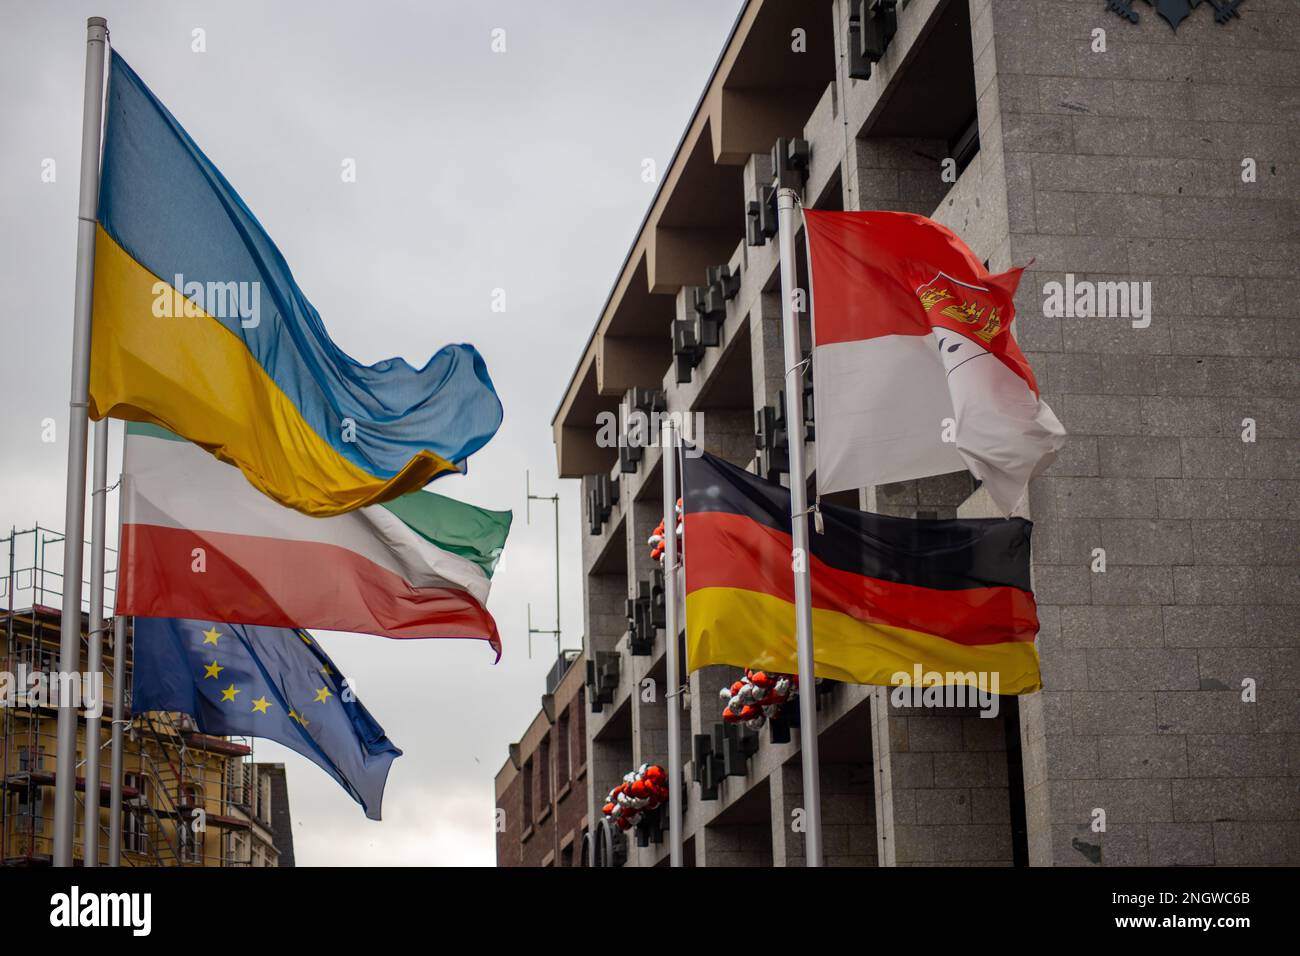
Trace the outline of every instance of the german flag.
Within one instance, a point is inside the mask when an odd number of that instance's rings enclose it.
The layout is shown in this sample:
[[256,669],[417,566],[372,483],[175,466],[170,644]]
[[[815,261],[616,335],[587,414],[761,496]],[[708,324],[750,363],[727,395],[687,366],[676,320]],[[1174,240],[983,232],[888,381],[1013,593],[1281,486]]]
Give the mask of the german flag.
[[[851,683],[883,685],[911,684],[918,665],[930,684],[974,684],[998,673],[998,691],[1005,694],[1029,693],[1042,687],[1034,639],[1039,627],[1030,581],[1030,522],[1018,518],[934,520],[894,518],[823,504],[823,533],[811,533],[811,554],[806,558],[811,580],[815,675]],[[687,652],[689,670],[720,664],[797,673],[790,491],[707,454],[685,461],[683,478]]]

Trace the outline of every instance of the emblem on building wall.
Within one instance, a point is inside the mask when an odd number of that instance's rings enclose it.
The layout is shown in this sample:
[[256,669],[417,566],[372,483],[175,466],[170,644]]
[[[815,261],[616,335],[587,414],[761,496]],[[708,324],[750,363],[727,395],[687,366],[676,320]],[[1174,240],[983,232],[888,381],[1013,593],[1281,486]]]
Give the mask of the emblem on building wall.
[[[1239,9],[1244,0],[1143,0],[1147,5],[1152,7],[1175,31],[1181,22],[1191,15],[1192,11],[1203,2],[1213,10],[1216,23],[1225,24],[1231,19],[1239,16]],[[1106,9],[1118,14],[1133,23],[1139,23],[1140,16],[1134,8],[1139,0],[1106,0]]]

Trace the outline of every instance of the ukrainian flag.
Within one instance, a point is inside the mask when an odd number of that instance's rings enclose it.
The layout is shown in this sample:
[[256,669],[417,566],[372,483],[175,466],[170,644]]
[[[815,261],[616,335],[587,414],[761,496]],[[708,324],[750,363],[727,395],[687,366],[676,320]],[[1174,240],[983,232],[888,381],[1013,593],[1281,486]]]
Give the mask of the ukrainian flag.
[[97,420],[107,416],[162,425],[241,469],[252,485],[282,504],[312,515],[331,515],[393,499],[457,469],[497,432],[503,411],[481,356],[470,344],[445,346],[418,370],[399,357],[363,366],[335,346],[279,251],[236,191],[117,52],[111,58],[97,227],[89,414]]

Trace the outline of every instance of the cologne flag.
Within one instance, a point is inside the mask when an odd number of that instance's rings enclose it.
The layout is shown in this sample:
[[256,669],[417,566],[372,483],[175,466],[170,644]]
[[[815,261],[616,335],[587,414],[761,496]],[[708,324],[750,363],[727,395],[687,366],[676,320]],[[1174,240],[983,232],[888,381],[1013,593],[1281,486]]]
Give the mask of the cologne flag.
[[[1042,687],[1034,639],[1039,627],[1030,580],[1030,522],[1020,518],[917,520],[889,517],[823,504],[824,533],[811,535],[809,563],[815,675],[847,682],[878,685],[915,684],[918,668],[924,682],[937,673],[941,684],[978,684],[983,677],[999,693],[1020,695]],[[685,614],[688,669],[720,664],[790,673],[798,672],[789,490],[706,454],[684,461]]]
[[153,425],[129,423],[123,465],[123,512],[117,613],[154,617],[196,619],[275,627],[314,628],[365,633],[397,638],[472,638],[487,640],[500,658],[498,630],[486,607],[492,573],[510,528],[511,513],[485,510],[422,490],[330,518],[314,518],[280,506],[251,487],[236,470],[182,439]]
[[385,784],[392,761],[402,754],[358,699],[314,637],[303,631],[199,621],[138,617],[134,619],[132,713],[160,711],[190,714],[201,732],[221,736],[252,736],[275,740],[315,762],[357,801],[370,819],[379,820]]
[[1005,515],[1013,512],[1031,479],[1049,466],[1064,443],[1065,431],[1051,409],[1041,400],[1033,373],[1009,331],[1014,315],[1013,299],[1022,269],[991,275],[955,233],[923,216],[890,212],[833,212],[806,210],[814,327],[813,374],[817,445],[817,484],[820,491],[831,492],[925,477],[967,469],[982,482]]
[[399,357],[364,366],[332,342],[319,315],[296,282],[284,257],[232,186],[116,51],[111,53],[95,251],[89,414],[162,425],[237,467],[253,486],[283,505],[314,515],[333,515],[398,497],[440,476],[464,470],[465,459],[488,442],[502,422],[502,408],[480,354],[469,344],[446,345],[417,370]]

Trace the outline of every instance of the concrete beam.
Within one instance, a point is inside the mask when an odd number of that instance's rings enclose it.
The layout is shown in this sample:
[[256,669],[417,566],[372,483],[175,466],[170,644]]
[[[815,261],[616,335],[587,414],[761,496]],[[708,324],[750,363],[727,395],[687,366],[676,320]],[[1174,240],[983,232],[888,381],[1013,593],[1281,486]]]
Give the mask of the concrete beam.
[[[648,280],[649,290],[652,294],[675,294],[682,286],[703,284],[707,266],[729,261],[736,245],[736,230],[726,229],[655,227],[654,240],[647,249]],[[743,216],[743,208],[738,207],[736,213],[739,222]]]
[[620,396],[632,387],[657,387],[661,384],[664,368],[672,362],[670,330],[666,324],[662,336],[640,338],[600,335],[596,341],[596,377],[598,393],[603,396]]

